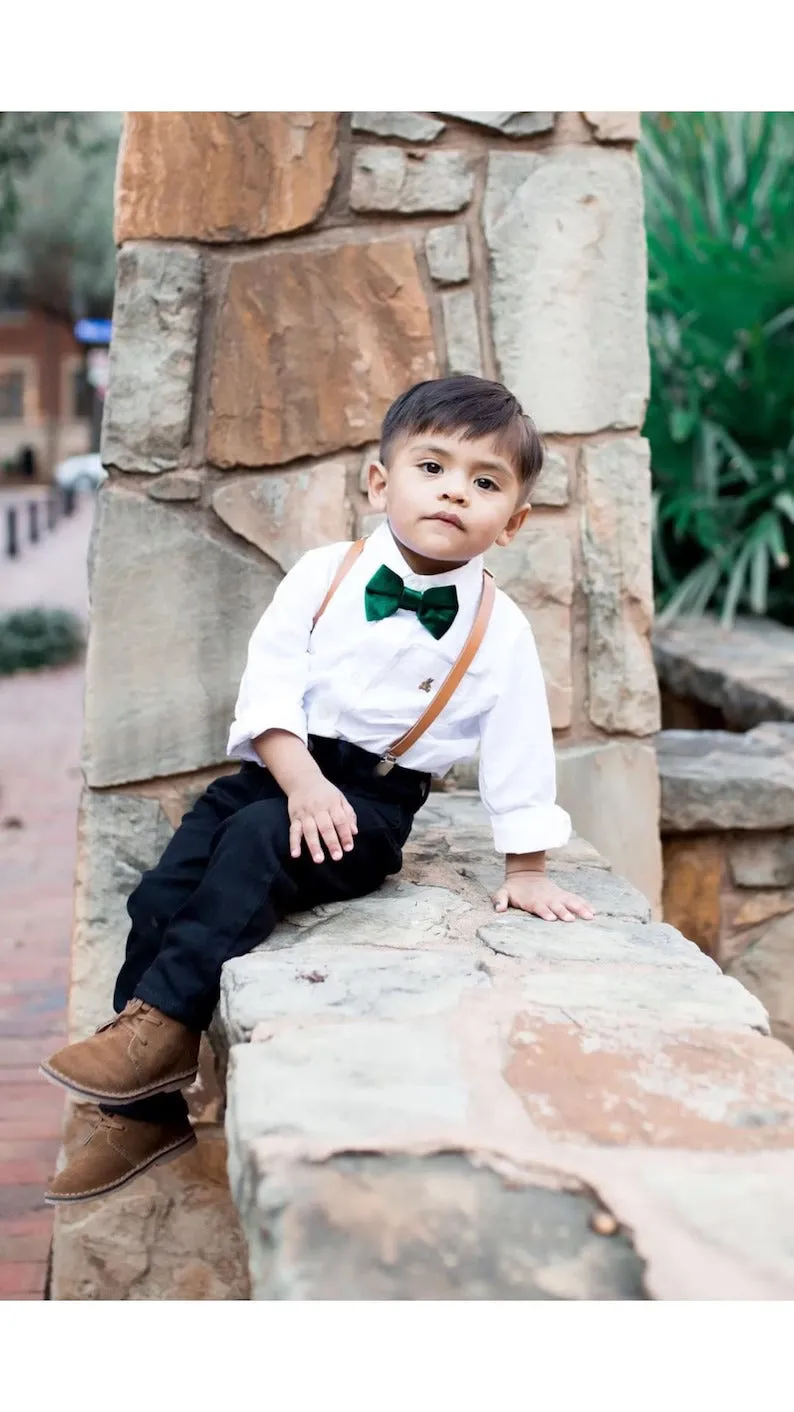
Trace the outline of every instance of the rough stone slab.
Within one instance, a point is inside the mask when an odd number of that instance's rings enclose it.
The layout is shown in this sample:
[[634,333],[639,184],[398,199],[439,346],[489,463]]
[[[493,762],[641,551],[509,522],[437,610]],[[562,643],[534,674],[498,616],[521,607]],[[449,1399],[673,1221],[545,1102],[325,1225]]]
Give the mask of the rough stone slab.
[[431,277],[439,284],[456,284],[468,279],[470,271],[470,254],[467,229],[461,225],[445,225],[428,230],[425,240],[425,252]]
[[467,153],[451,151],[409,152],[404,149],[381,146],[369,146],[358,149],[354,154],[350,202],[352,209],[359,212],[398,212],[404,214],[417,214],[427,212],[457,212],[469,204],[474,188],[474,162]]
[[275,565],[214,538],[193,511],[185,515],[113,486],[105,486],[99,496],[93,541],[91,583],[92,623],[88,652],[83,763],[89,785],[98,787],[191,771],[222,762],[250,634],[273,594],[281,576]]
[[661,901],[662,861],[658,826],[660,787],[654,746],[634,741],[599,741],[557,746],[557,799],[570,815],[577,833],[588,839],[616,871],[641,891],[655,909]]
[[483,369],[476,304],[472,289],[445,291],[441,296],[442,313],[447,357],[448,374],[472,374],[482,377]]
[[[211,383],[208,454],[211,461],[221,467],[274,466],[306,456],[320,456],[377,439],[387,407],[406,386],[437,375],[431,321],[412,245],[405,240],[382,239],[333,249],[294,249],[258,254],[232,265],[219,318]],[[309,362],[315,373],[310,379],[305,374]]]
[[639,924],[617,920],[567,923],[564,927],[533,917],[529,926],[526,918],[507,915],[478,930],[478,936],[490,949],[501,954],[519,958],[534,970],[559,963],[572,964],[655,966],[676,969],[694,969],[712,976],[718,974],[718,966],[694,944],[673,927],[665,924]]
[[484,966],[468,956],[449,955],[437,950],[389,950],[358,944],[348,945],[322,939],[303,941],[297,949],[270,955],[265,947],[229,962],[224,969],[219,1018],[220,1028],[230,1045],[253,1039],[260,1041],[274,1029],[323,1019],[363,1018],[388,1020],[409,1015],[430,1014],[453,1006],[466,988],[489,984]]
[[[63,1301],[86,1300],[217,1301],[249,1299],[250,1295],[245,1239],[230,1195],[226,1167],[226,1145],[220,1132],[205,1129],[198,1132],[199,1144],[192,1152],[139,1177],[134,1184],[107,1199],[56,1211],[51,1298]],[[72,1111],[66,1137],[66,1153],[71,1153],[87,1135],[98,1114],[91,1104]]]
[[794,721],[794,630],[765,619],[738,619],[732,629],[723,628],[715,618],[687,618],[655,629],[653,643],[656,666],[661,685],[678,697],[691,699],[719,708],[728,727],[743,731],[766,721]]
[[171,239],[223,242],[259,239],[307,227],[323,210],[337,170],[336,130],[338,114],[329,112],[134,112],[126,115],[120,154],[116,194],[116,243],[134,239]]
[[598,141],[603,142],[639,142],[641,134],[641,116],[639,112],[584,112],[583,116],[592,128]]
[[543,433],[591,433],[608,427],[633,428],[642,426],[649,389],[645,307],[646,261],[640,173],[632,154],[607,148],[564,146],[546,153],[494,151],[489,154],[483,213],[485,236],[490,256],[492,325],[496,355],[502,379],[516,394]]
[[347,495],[347,469],[343,460],[337,460],[316,464],[303,470],[273,471],[261,476],[250,476],[221,485],[213,494],[212,502],[215,512],[233,531],[255,545],[286,573],[307,550],[318,546],[352,538],[352,507]]
[[569,503],[570,495],[569,485],[570,479],[570,470],[566,456],[563,452],[547,448],[544,457],[543,469],[531,495],[532,506],[564,506]]
[[644,439],[620,440],[581,448],[581,463],[585,486],[582,541],[583,580],[588,612],[588,711],[591,721],[605,731],[643,736],[659,730],[659,696],[650,643],[653,603],[650,539],[650,479],[648,443]]
[[194,470],[168,472],[157,477],[146,490],[151,499],[163,501],[194,501],[200,499],[203,484],[201,474]]
[[790,911],[762,928],[746,947],[738,958],[728,966],[728,972],[757,997],[769,1014],[772,1033],[794,1049],[794,912]]
[[716,731],[663,731],[656,736],[656,744],[661,786],[661,829],[668,834],[716,830],[763,830],[794,827],[794,755],[782,751],[754,729],[745,735]]
[[726,872],[724,851],[718,838],[708,835],[666,837],[663,846],[663,912],[665,919],[680,930],[708,954],[723,963],[724,957],[720,937],[723,893]]
[[544,674],[552,723],[556,729],[570,725],[572,704],[571,645],[571,607],[573,599],[573,568],[572,549],[567,523],[563,522],[534,521],[530,520],[507,547],[494,549],[486,557],[486,563],[494,574],[498,586],[504,590],[526,614],[532,625]]
[[354,132],[361,131],[384,137],[395,137],[411,142],[428,143],[433,141],[445,130],[446,124],[438,120],[416,112],[354,112],[352,116],[351,126]]
[[[304,1164],[291,1170],[288,1202],[283,1182],[266,1178],[260,1183],[258,1212],[249,1225],[254,1299],[481,1300],[621,1300],[646,1298],[642,1283],[642,1264],[624,1231],[606,1239],[594,1233],[591,1223],[599,1207],[590,1193],[541,1185],[543,1173],[537,1173],[536,1183],[509,1181],[458,1153],[439,1153],[428,1156],[343,1156],[322,1164]],[[282,1233],[277,1246],[267,1239],[270,1228]]]
[[118,254],[108,391],[104,408],[101,450],[103,464],[123,470],[151,473],[175,467],[188,440],[195,362],[202,303],[202,257],[198,250],[149,244],[125,247]]
[[794,833],[780,833],[757,837],[749,836],[735,839],[730,845],[728,852],[730,867],[734,882],[740,887],[755,888],[785,887],[794,885]]
[[556,114],[549,112],[489,112],[456,111],[443,114],[511,137],[533,136],[539,133],[550,131],[554,128]]
[[100,793],[86,789],[82,799],[78,831],[80,865],[77,874],[69,1004],[69,1033],[72,1041],[88,1037],[113,1014],[113,988],[123,957],[130,924],[126,909],[127,899],[143,873],[157,862],[174,832],[157,800],[128,794]]

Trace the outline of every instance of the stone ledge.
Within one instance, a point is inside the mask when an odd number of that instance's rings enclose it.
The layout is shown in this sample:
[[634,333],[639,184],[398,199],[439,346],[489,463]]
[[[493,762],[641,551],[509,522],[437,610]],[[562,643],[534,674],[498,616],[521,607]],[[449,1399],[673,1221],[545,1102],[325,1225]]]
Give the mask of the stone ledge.
[[714,618],[706,616],[699,618],[686,618],[665,627],[656,627],[653,638],[654,656],[660,684],[678,698],[693,700],[720,711],[726,725],[735,730],[746,730],[762,722],[775,720],[794,721],[794,631],[769,620],[740,618],[730,630],[722,628]]
[[663,834],[711,831],[788,829],[794,827],[794,723],[770,722],[743,734],[724,731],[668,730],[657,734],[656,746],[661,788],[661,828]]
[[[226,966],[214,1040],[228,1060],[227,1127],[231,1188],[247,1237],[254,1299],[495,1299],[794,1298],[794,1264],[785,1232],[794,1232],[794,1056],[770,1037],[764,1007],[672,927],[650,924],[648,904],[578,840],[559,854],[551,872],[594,902],[594,924],[547,924],[517,913],[496,917],[486,891],[495,879],[489,833],[479,801],[465,795],[434,795],[418,818],[402,875],[371,898],[294,917],[261,949]],[[594,1216],[612,1212],[612,1235],[597,1235]]]

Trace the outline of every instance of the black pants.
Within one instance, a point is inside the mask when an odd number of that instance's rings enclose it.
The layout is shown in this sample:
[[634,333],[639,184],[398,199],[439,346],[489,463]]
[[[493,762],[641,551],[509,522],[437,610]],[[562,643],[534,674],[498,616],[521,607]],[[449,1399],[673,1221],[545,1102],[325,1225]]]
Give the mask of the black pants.
[[[156,867],[145,873],[126,904],[132,925],[114,995],[114,1008],[120,1012],[132,997],[138,997],[199,1032],[207,1028],[218,1000],[221,968],[228,959],[245,954],[266,938],[285,915],[321,904],[362,896],[377,889],[386,877],[401,870],[403,846],[430,787],[429,776],[397,766],[383,778],[373,774],[378,758],[347,742],[310,737],[310,748],[322,773],[343,792],[356,813],[358,830],[352,851],[336,861],[313,862],[303,845],[299,860],[290,857],[287,797],[267,770],[246,762],[237,774],[216,779],[182,821]],[[184,1116],[187,1106],[181,1093],[157,1096],[120,1107],[102,1105],[103,1109],[154,1122]]]

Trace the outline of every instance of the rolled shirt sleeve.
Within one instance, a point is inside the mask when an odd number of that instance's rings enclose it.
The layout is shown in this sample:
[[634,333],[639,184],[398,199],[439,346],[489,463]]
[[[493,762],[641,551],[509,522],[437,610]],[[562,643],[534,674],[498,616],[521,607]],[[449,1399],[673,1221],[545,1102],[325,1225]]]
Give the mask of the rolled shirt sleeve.
[[242,677],[227,746],[228,757],[244,760],[259,761],[251,742],[268,729],[284,729],[307,743],[308,727],[303,701],[307,686],[309,665],[309,644],[314,616],[328,587],[337,563],[327,547],[307,552],[286,575],[254,630],[249,643],[246,666]]
[[503,854],[539,852],[563,846],[571,836],[571,822],[567,813],[556,804],[556,773],[553,740],[546,691],[533,633],[527,623],[523,623],[506,657],[505,675],[498,698],[483,719],[481,727],[479,781],[480,793],[490,818],[496,852]]

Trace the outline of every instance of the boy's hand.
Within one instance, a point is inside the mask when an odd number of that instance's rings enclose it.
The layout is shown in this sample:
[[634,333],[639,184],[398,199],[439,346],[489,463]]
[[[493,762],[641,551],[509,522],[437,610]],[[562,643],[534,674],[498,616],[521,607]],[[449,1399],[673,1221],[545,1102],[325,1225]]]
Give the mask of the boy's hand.
[[353,848],[353,839],[358,830],[355,812],[341,791],[323,776],[314,770],[296,780],[288,795],[288,809],[290,821],[290,852],[293,859],[300,856],[302,837],[313,860],[317,863],[325,861],[320,837],[325,843],[331,858],[336,861]]
[[589,904],[576,895],[565,891],[542,872],[529,871],[508,875],[493,899],[496,912],[505,912],[510,905],[546,920],[574,921],[577,917],[591,921],[595,915]]

